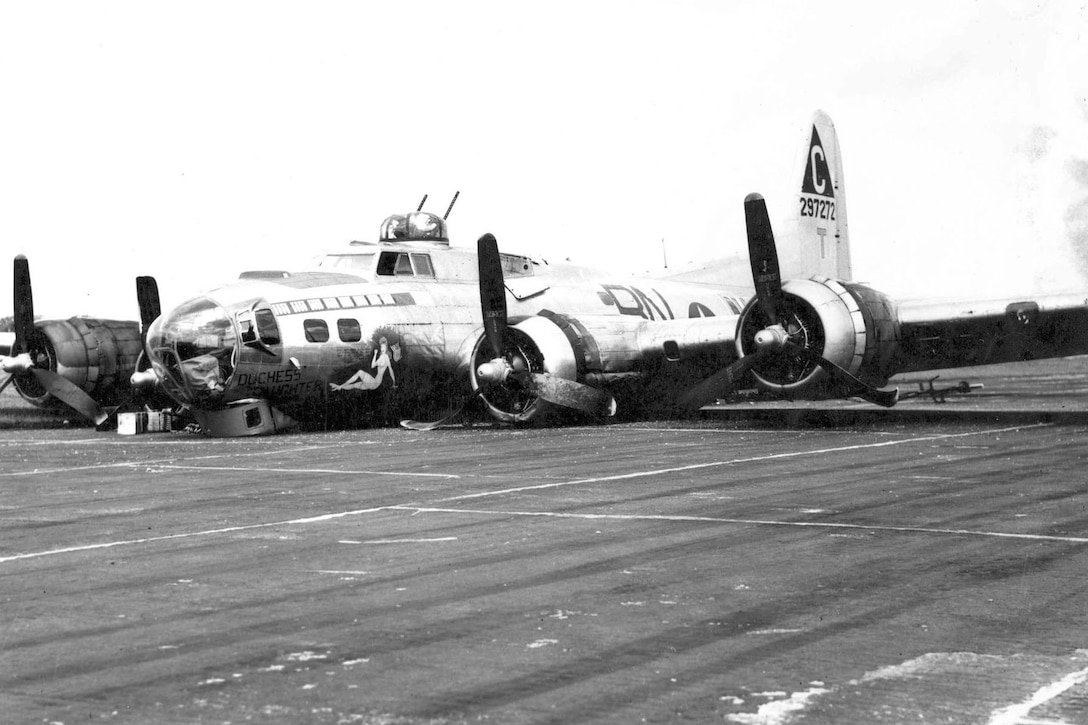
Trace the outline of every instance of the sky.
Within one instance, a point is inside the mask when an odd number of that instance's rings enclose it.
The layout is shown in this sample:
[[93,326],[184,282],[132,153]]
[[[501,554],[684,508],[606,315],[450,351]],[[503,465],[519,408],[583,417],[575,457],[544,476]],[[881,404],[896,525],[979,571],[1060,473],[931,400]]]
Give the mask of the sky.
[[[30,258],[38,314],[137,318],[133,277],[156,275],[166,308],[253,269],[296,269],[353,239],[374,240],[385,216],[413,210],[427,193],[427,210],[442,214],[456,190],[462,193],[448,220],[453,245],[470,247],[489,230],[505,250],[638,272],[744,252],[743,196],[755,190],[765,195],[773,219],[785,215],[802,170],[797,166],[807,122],[818,107],[834,119],[842,146],[855,278],[902,297],[997,297],[1088,286],[1088,2],[802,2],[726,3],[709,0],[498,2],[61,2],[0,4],[0,254]],[[0,273],[0,317],[11,313],[11,275]]]

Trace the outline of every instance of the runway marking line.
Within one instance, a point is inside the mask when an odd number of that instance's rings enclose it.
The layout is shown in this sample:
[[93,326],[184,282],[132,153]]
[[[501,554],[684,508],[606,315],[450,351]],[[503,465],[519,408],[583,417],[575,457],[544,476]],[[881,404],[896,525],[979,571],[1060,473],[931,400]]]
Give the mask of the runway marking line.
[[1029,723],[1056,722],[1060,721],[1043,721],[1030,718],[1029,713],[1034,709],[1054,699],[1073,687],[1088,680],[1088,667],[1068,675],[1041,688],[1025,701],[994,711],[991,715],[988,725],[1025,725]]
[[[932,533],[1074,543],[1088,543],[1088,538],[1069,537],[913,527],[887,527],[819,522],[791,522],[686,516],[651,515],[563,514],[547,512],[500,512],[480,510],[447,509],[400,504],[316,515],[302,518],[148,537],[67,547],[0,557],[0,564],[49,556],[207,536],[219,535],[273,527],[321,523],[337,519],[390,510],[412,511],[414,515],[421,512],[475,513],[482,515],[500,515],[545,516],[592,519],[664,520],[775,526],[816,527],[839,529],[895,531],[913,533]],[[955,434],[940,434],[899,440],[736,459],[665,469],[661,469],[494,491],[440,499],[436,503],[565,486],[628,479],[681,471],[759,461],[820,454],[996,433],[1051,426],[1047,423],[1025,425]],[[123,465],[152,465],[144,463]]]
[[1082,537],[981,531],[977,530],[922,527],[802,521],[783,521],[768,519],[748,519],[686,515],[650,514],[621,514],[517,511],[503,510],[446,508],[403,505],[392,505],[386,509],[426,513],[465,514],[487,516],[560,518],[569,519],[630,521],[656,521],[729,524],[734,525],[769,526],[872,531],[896,533],[916,533],[997,538],[1082,544],[1088,544],[1088,537]]
[[74,553],[126,546],[233,533],[273,527],[327,522],[332,520],[388,510],[388,507],[375,507],[373,508],[331,513],[295,519],[255,524],[233,526],[192,532],[185,532],[173,534],[60,548],[46,551],[21,554],[0,557],[0,563],[31,559],[70,553]]
[[[18,471],[0,472],[0,477],[9,477],[50,474],[64,472],[93,470],[113,468],[136,468],[142,466],[165,466],[171,462],[181,459],[196,461],[226,458],[239,458],[301,453],[366,444],[365,442],[353,442],[349,444],[344,443],[313,445],[291,448],[273,448],[269,450],[249,451],[231,451],[200,456],[187,456],[178,455],[167,458],[156,458],[143,461],[130,461],[87,465],[48,469],[35,469],[27,471]],[[208,440],[191,442],[187,441],[178,443],[185,445],[196,443],[208,444]],[[42,441],[46,443],[69,444],[73,441]],[[93,439],[77,442],[97,443]],[[122,443],[115,442],[108,445],[119,445]]]
[[709,462],[605,476],[554,482],[469,494],[459,495],[441,499],[437,502],[465,500],[585,484],[624,480],[667,474],[740,464],[858,450],[893,446],[937,440],[944,440],[971,436],[992,434],[1043,427],[1052,427],[1051,423],[1034,424],[950,434],[939,434],[895,440],[811,450],[789,452]]
[[183,465],[175,464],[157,464],[161,468],[181,470],[220,471],[268,473],[299,473],[303,474],[312,473],[346,475],[400,476],[411,477],[432,477],[450,479],[460,479],[461,475],[421,472],[358,470],[324,469],[319,468],[307,469],[263,468],[216,466]]
[[[736,459],[606,477],[560,482],[454,497],[445,500],[482,497],[522,491],[640,477],[742,463],[902,444],[1052,426],[1050,422],[953,434],[936,434],[929,436],[808,451],[798,451],[767,456]],[[153,466],[186,470],[207,470],[308,473],[341,473],[363,475],[404,475],[430,477],[461,478],[453,474],[388,472],[372,471],[340,471],[333,469],[271,469],[236,467],[213,468],[172,463],[180,456],[142,461],[130,461],[46,469],[0,472],[0,477],[16,477],[115,468],[137,468],[143,466]],[[187,460],[211,460],[219,458],[236,458],[288,454],[358,445],[358,442],[315,445],[287,449],[277,448],[266,451],[226,452],[194,457]],[[738,431],[756,433],[782,433],[777,431]],[[639,428],[639,432],[658,429]],[[72,441],[54,441],[69,445]],[[90,444],[94,439],[83,439]],[[666,432],[676,429],[659,429]]]
[[399,544],[433,543],[442,542],[457,541],[459,537],[436,537],[432,538],[396,539],[360,540],[341,540],[337,543],[356,545],[376,545]]

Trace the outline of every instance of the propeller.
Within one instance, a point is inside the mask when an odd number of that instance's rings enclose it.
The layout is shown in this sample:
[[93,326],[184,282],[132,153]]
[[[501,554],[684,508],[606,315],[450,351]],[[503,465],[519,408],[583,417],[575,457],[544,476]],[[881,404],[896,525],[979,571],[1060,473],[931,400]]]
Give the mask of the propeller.
[[505,349],[505,336],[508,325],[505,291],[500,255],[495,237],[489,232],[478,239],[479,284],[485,335],[494,358],[477,369],[477,379],[495,385],[513,381],[546,402],[600,416],[615,415],[616,404],[611,395],[600,389],[546,373],[528,371],[524,358]]
[[757,333],[754,338],[755,352],[740,358],[687,391],[679,399],[680,405],[689,408],[697,408],[712,402],[734,389],[739,379],[760,362],[773,356],[793,356],[823,369],[843,390],[849,396],[855,396],[884,407],[894,406],[898,399],[898,389],[881,390],[864,382],[840,366],[792,340],[788,323],[784,324],[782,312],[785,308],[778,257],[765,201],[760,194],[749,194],[744,203],[751,266],[758,305],[770,325]]
[[400,425],[406,429],[424,432],[430,431],[450,422],[459,416],[466,407],[477,397],[483,394],[484,388],[480,387],[464,400],[460,406],[451,413],[443,418],[438,420],[429,422],[423,421],[417,421],[408,419],[400,421]]
[[11,375],[3,387],[16,378],[33,377],[46,392],[98,425],[106,420],[107,414],[90,395],[66,378],[50,369],[48,355],[39,345],[35,332],[32,288],[28,261],[24,255],[17,255],[14,261],[13,285],[14,289],[14,315],[15,339],[10,356],[0,356],[0,367]]
[[407,420],[401,421],[401,426],[414,430],[430,430],[452,419],[476,396],[483,396],[492,386],[509,385],[517,386],[546,402],[600,416],[613,416],[617,406],[611,395],[600,389],[547,373],[530,371],[525,359],[515,350],[507,347],[508,320],[505,288],[500,257],[496,238],[488,232],[478,239],[479,287],[485,339],[493,359],[477,367],[477,380],[482,384],[458,410],[440,421],[429,423]]
[[478,239],[479,288],[484,327],[484,333],[492,353],[493,358],[498,359],[504,356],[503,342],[507,326],[507,309],[504,282],[496,237],[488,232]]
[[154,277],[148,276],[137,276],[136,281],[137,297],[140,311],[142,335],[146,343],[147,328],[161,315],[161,309],[158,286]]
[[155,278],[150,276],[137,276],[136,281],[136,290],[141,322],[141,352],[136,369],[130,379],[131,385],[137,389],[145,389],[153,387],[158,381],[158,376],[151,367],[147,365],[146,352],[147,335],[149,327],[161,314],[161,307],[158,287]]

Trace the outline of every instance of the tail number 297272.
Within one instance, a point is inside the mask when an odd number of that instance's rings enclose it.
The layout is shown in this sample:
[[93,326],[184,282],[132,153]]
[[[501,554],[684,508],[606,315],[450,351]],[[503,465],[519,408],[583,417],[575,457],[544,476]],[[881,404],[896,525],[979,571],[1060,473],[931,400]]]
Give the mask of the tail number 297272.
[[835,221],[835,202],[801,197],[800,200],[800,216]]

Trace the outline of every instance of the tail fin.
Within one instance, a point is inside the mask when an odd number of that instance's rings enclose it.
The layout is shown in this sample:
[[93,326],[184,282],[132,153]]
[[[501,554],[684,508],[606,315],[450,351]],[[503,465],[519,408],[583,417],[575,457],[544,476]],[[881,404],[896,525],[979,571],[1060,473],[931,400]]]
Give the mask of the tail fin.
[[797,195],[793,197],[779,245],[783,278],[806,278],[818,276],[848,281],[852,276],[841,152],[834,124],[825,112],[817,110],[803,136],[804,157],[798,165],[803,171]]

